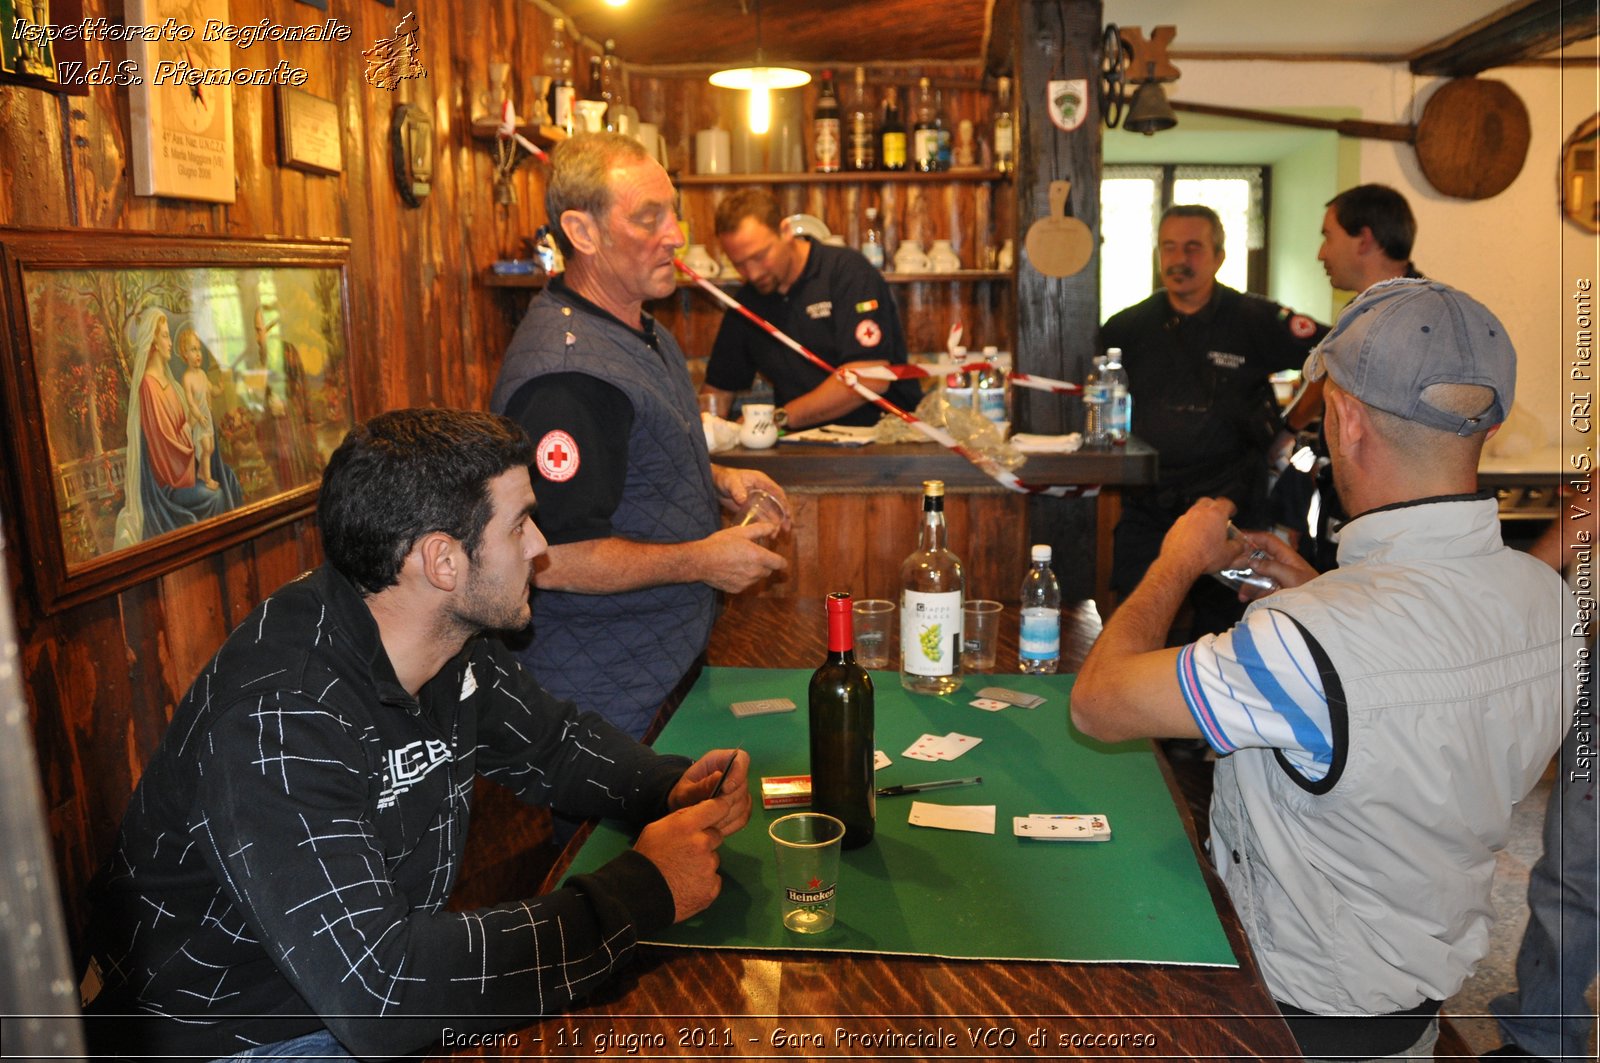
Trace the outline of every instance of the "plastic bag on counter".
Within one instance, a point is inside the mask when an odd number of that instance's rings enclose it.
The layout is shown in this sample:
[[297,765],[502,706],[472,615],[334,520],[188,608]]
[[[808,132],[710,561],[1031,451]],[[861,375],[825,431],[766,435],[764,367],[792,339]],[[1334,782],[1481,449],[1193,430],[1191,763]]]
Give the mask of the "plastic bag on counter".
[[[1002,468],[1013,471],[1021,467],[1027,460],[1025,455],[1004,440],[999,425],[970,408],[950,405],[942,383],[923,396],[915,411],[917,417],[932,426],[944,428],[965,447],[993,461]],[[886,415],[877,423],[875,443],[927,442],[927,437],[911,425],[892,415]]]

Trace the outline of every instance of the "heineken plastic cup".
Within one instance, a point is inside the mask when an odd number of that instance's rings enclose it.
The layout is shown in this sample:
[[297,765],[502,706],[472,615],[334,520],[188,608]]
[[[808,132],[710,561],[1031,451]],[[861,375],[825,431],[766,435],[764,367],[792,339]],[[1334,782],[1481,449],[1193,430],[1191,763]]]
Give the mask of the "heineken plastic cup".
[[831,927],[835,919],[836,885],[845,826],[839,819],[818,812],[802,812],[783,816],[769,825],[769,834],[774,841],[783,924],[796,933],[820,933]]

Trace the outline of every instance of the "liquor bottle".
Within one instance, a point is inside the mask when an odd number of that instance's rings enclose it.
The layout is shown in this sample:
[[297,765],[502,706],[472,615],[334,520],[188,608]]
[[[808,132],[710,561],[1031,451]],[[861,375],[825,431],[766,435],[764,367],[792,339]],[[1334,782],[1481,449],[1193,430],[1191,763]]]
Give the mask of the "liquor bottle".
[[873,113],[866,93],[864,68],[857,66],[854,73],[854,86],[846,113],[846,151],[845,164],[851,171],[871,171],[877,167],[877,142]]
[[624,81],[621,61],[615,52],[615,40],[607,39],[604,43],[604,52],[601,59],[600,78],[600,99],[607,104],[605,122],[607,131],[627,131],[620,128],[623,108],[627,105],[624,95]]
[[1085,411],[1085,417],[1082,446],[1084,450],[1104,450],[1109,444],[1106,407],[1109,397],[1102,378],[1106,356],[1097,356],[1082,388],[1082,399]]
[[886,87],[883,119],[880,126],[879,157],[882,168],[887,171],[903,171],[907,168],[908,154],[906,129],[900,114],[897,88],[893,85]]
[[1106,419],[1107,434],[1114,445],[1125,444],[1131,432],[1131,419],[1132,401],[1126,372],[1121,363],[1121,349],[1109,347],[1101,380],[1107,394]]
[[923,518],[917,547],[901,565],[902,604],[901,619],[902,650],[901,685],[912,692],[941,695],[950,694],[961,687],[961,662],[963,579],[961,563],[948,548],[944,509],[945,484],[938,480],[924,481]]
[[809,689],[810,770],[812,783],[812,809],[839,818],[846,825],[843,848],[854,849],[872,840],[875,820],[875,781],[874,688],[869,674],[856,663],[853,650],[852,601],[849,593],[832,593],[827,596],[828,656],[811,678]]
[[935,172],[938,165],[938,134],[935,104],[929,77],[921,77],[919,81],[913,110],[914,122],[912,129],[911,163],[914,168],[923,172]]
[[567,42],[565,19],[556,17],[553,21],[552,36],[543,56],[544,73],[553,79],[550,90],[550,113],[553,124],[571,134],[574,129],[574,102],[576,98],[576,89],[573,79],[573,62]]
[[1007,77],[999,77],[998,82],[998,97],[997,108],[993,123],[993,141],[995,168],[1002,173],[1011,173],[1014,169],[1014,154],[1015,150],[1014,125],[1011,109],[1011,80]]
[[953,162],[952,130],[944,109],[942,91],[935,91],[935,113],[934,121],[936,133],[936,170],[942,172],[950,170]]
[[884,268],[885,257],[877,222],[878,209],[874,207],[865,208],[866,226],[865,236],[860,251],[872,266],[880,271]]
[[1051,568],[1052,548],[1046,544],[1037,544],[1031,547],[1031,567],[1024,579],[1020,593],[1021,625],[1019,644],[1020,671],[1027,674],[1054,674],[1058,671],[1060,651],[1060,592],[1058,582]]
[[819,95],[814,115],[813,131],[814,139],[814,165],[817,172],[832,173],[841,169],[841,130],[840,109],[836,95],[832,70],[824,70],[821,75]]

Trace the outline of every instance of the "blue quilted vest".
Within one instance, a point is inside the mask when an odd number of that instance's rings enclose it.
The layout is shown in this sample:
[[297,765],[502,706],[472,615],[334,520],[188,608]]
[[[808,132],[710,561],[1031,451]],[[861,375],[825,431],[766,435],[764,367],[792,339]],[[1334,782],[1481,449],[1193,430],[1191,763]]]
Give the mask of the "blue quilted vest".
[[[624,493],[611,522],[615,536],[647,542],[686,542],[704,538],[719,529],[719,506],[694,392],[680,347],[665,328],[655,329],[659,352],[618,321],[581,308],[563,289],[546,289],[534,299],[510,344],[490,404],[500,414],[519,389],[530,380],[553,373],[580,372],[605,381],[626,393],[634,412]],[[667,585],[608,595],[577,594],[539,589],[532,596],[533,640],[519,655],[546,690],[597,712],[637,738],[644,733],[660,705],[704,649],[716,611],[716,592],[704,583]]]

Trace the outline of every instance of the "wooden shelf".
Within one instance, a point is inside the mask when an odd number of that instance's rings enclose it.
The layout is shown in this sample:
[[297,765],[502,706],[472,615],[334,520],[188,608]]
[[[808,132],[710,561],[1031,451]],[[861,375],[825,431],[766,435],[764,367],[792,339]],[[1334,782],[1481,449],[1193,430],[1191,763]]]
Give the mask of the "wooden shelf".
[[676,174],[675,181],[680,187],[755,184],[828,184],[908,182],[994,182],[1007,179],[1007,175],[994,170],[973,169],[936,172],[906,171],[857,171],[790,173]]
[[[540,147],[548,149],[563,140],[567,139],[567,133],[559,127],[546,125],[542,126],[535,126],[528,124],[518,124],[516,131]],[[471,126],[472,137],[476,140],[490,142],[494,141],[498,135],[499,124],[497,120],[486,118],[481,118],[474,121]]]
[[1013,281],[1013,273],[1009,271],[993,270],[963,270],[951,273],[907,273],[883,272],[884,280],[891,284],[903,284],[952,282]]
[[478,276],[478,285],[488,287],[526,289],[542,289],[550,278],[542,272],[504,274],[495,272],[491,269],[483,269]]

